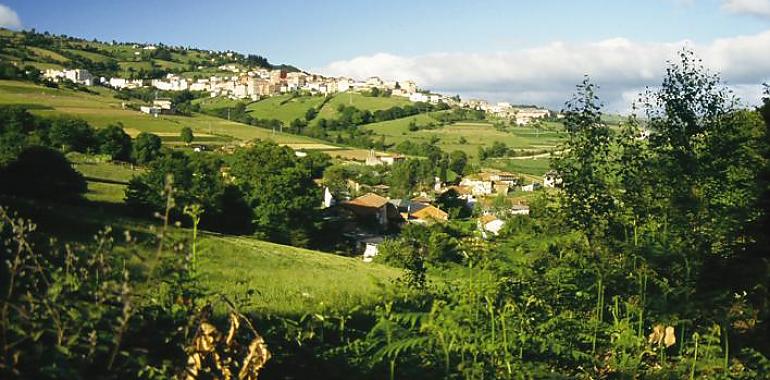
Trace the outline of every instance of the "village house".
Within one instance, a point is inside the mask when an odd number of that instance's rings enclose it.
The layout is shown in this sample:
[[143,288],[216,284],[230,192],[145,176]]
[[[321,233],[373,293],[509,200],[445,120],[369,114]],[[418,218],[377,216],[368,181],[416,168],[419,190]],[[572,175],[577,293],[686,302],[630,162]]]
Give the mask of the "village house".
[[387,230],[398,225],[402,222],[401,216],[395,206],[390,203],[388,199],[373,193],[369,193],[348,201],[342,202],[340,205],[354,214],[365,224],[374,224],[382,229]]
[[482,236],[486,237],[487,232],[493,235],[498,235],[506,223],[492,214],[487,214],[482,216],[478,219],[477,226],[481,232]]
[[521,191],[526,192],[532,192],[541,188],[542,188],[542,185],[540,183],[534,182],[533,183],[526,185],[522,185],[521,187]]
[[428,204],[416,211],[409,214],[409,222],[425,223],[443,222],[448,220],[449,215],[444,211],[432,205]]
[[399,155],[378,155],[374,150],[370,150],[370,151],[365,162],[366,166],[375,166],[382,165],[391,166],[398,162],[404,161],[406,157]]
[[57,70],[51,69],[47,69],[43,74],[44,78],[57,82],[63,80],[68,80],[75,83],[87,86],[92,86],[94,83],[94,79],[91,73],[84,69]]
[[559,187],[562,185],[563,181],[560,175],[554,170],[550,170],[544,175],[543,180],[543,186],[546,188],[550,188]]
[[528,124],[537,119],[545,118],[549,116],[550,112],[548,110],[535,108],[522,108],[516,110],[515,114],[515,118],[516,124],[520,125],[524,125]]
[[488,195],[493,193],[493,182],[489,180],[477,179],[472,179],[467,177],[462,179],[460,183],[461,186],[466,186],[470,188],[473,195],[477,196],[481,196]]

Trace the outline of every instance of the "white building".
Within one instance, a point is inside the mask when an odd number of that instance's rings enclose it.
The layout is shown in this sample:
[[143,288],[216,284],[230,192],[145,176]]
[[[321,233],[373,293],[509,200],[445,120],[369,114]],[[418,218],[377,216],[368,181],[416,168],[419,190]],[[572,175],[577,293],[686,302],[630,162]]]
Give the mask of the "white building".
[[544,109],[530,108],[523,108],[521,109],[517,109],[515,115],[516,123],[520,125],[524,125],[528,124],[537,119],[548,117],[550,113],[549,111]]
[[477,180],[468,178],[464,178],[460,183],[460,186],[465,186],[470,188],[473,195],[479,196],[482,195],[488,195],[493,193],[493,181]]
[[427,102],[431,99],[427,95],[420,93],[414,93],[409,96],[409,100],[413,102]]
[[61,71],[52,69],[48,69],[43,73],[43,77],[54,81],[59,81],[65,79],[75,83],[84,85],[89,86],[93,85],[94,80],[91,73],[84,69],[79,69],[65,70]]

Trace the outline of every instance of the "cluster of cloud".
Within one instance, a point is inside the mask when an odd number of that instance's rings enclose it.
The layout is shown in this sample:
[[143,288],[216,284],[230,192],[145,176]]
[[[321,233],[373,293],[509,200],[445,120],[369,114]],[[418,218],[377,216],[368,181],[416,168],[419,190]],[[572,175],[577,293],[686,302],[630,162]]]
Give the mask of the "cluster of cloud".
[[15,11],[8,7],[0,3],[0,27],[5,28],[13,29],[17,29],[21,27],[21,21],[19,17]]
[[763,18],[770,19],[770,0],[724,0],[722,4],[722,9],[730,13],[745,14]]
[[555,42],[535,48],[487,54],[437,53],[406,57],[383,53],[330,63],[318,71],[329,75],[362,78],[377,76],[390,79],[413,79],[423,87],[446,93],[458,93],[465,97],[481,97],[491,100],[505,100],[523,104],[539,104],[557,108],[561,106],[584,76],[588,75],[601,86],[600,94],[610,110],[625,112],[630,108],[631,102],[646,87],[660,84],[667,62],[678,60],[678,55],[684,48],[693,50],[709,69],[719,73],[728,84],[737,88],[740,96],[757,94],[762,82],[767,81],[770,74],[770,58],[766,55],[770,48],[770,30],[759,34],[718,39],[702,46],[689,41],[680,41],[668,43],[641,43],[622,38],[610,39],[592,43],[574,44]]

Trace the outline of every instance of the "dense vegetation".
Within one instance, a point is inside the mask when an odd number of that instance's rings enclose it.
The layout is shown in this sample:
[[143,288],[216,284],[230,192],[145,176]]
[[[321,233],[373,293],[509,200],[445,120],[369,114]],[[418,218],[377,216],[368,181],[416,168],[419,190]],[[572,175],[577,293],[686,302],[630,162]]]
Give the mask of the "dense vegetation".
[[[679,62],[670,65],[660,88],[641,95],[642,114],[618,130],[603,124],[599,90],[587,77],[564,109],[567,134],[552,167],[563,179],[563,189],[542,193],[531,205],[531,216],[506,216],[506,226],[499,235],[481,239],[472,222],[409,226],[383,244],[377,260],[404,270],[401,278],[386,287],[382,302],[374,309],[333,310],[302,315],[277,315],[257,310],[245,316],[239,306],[264,295],[246,290],[241,300],[222,300],[219,291],[200,285],[196,236],[199,228],[228,231],[227,222],[237,220],[260,238],[306,246],[322,228],[316,211],[320,197],[312,180],[322,177],[335,192],[345,192],[349,179],[375,185],[387,181],[394,196],[408,197],[447,171],[466,172],[468,154],[426,150],[425,159],[410,159],[389,168],[329,164],[329,157],[314,155],[298,159],[290,149],[262,141],[226,156],[165,151],[151,134],[134,139],[128,157],[149,169],[130,182],[128,200],[132,208],[158,212],[162,226],[140,237],[100,233],[93,245],[66,245],[40,238],[31,245],[33,227],[3,210],[0,214],[2,254],[0,326],[0,373],[5,378],[166,378],[182,373],[190,356],[206,359],[194,371],[244,370],[256,376],[267,359],[258,330],[273,355],[261,373],[264,378],[438,378],[461,379],[508,378],[624,378],[756,379],[770,374],[770,293],[770,92],[758,110],[742,109],[717,77],[707,71],[686,51]],[[71,173],[61,151],[100,152],[124,160],[129,149],[119,126],[98,134],[79,121],[38,119],[19,109],[3,109],[0,139],[2,176],[37,169],[42,156],[62,173]],[[189,245],[180,244],[168,227],[177,220],[193,228]],[[0,198],[8,201],[39,196],[29,190],[17,189]],[[227,317],[235,327],[232,334],[212,333]],[[459,213],[456,194],[448,194],[438,201]],[[49,177],[77,185],[83,179],[65,175]]]

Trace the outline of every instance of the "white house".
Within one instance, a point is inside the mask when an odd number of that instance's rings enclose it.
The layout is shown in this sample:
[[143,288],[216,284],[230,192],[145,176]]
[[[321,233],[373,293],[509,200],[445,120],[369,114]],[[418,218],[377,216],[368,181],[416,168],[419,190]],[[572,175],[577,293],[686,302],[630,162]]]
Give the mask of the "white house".
[[551,170],[544,175],[543,180],[543,186],[547,188],[553,188],[559,186],[563,183],[563,179],[559,176],[557,172],[553,170]]
[[409,100],[413,102],[427,102],[431,99],[426,95],[421,93],[414,93],[409,96]]
[[478,223],[478,227],[486,238],[486,233],[488,232],[494,235],[498,235],[504,226],[505,222],[494,215],[490,214],[486,214],[479,218]]
[[524,192],[532,192],[536,190],[541,188],[543,186],[539,183],[535,182],[532,183],[527,185],[522,185],[521,190]]
[[157,117],[161,113],[161,109],[160,107],[150,106],[141,106],[140,109],[141,112]]
[[549,111],[544,109],[530,108],[517,109],[515,115],[516,123],[520,125],[525,125],[537,119],[548,117],[550,113]]
[[488,195],[493,193],[493,181],[477,180],[465,178],[460,182],[460,186],[466,186],[470,188],[473,195],[479,196],[480,195]]

